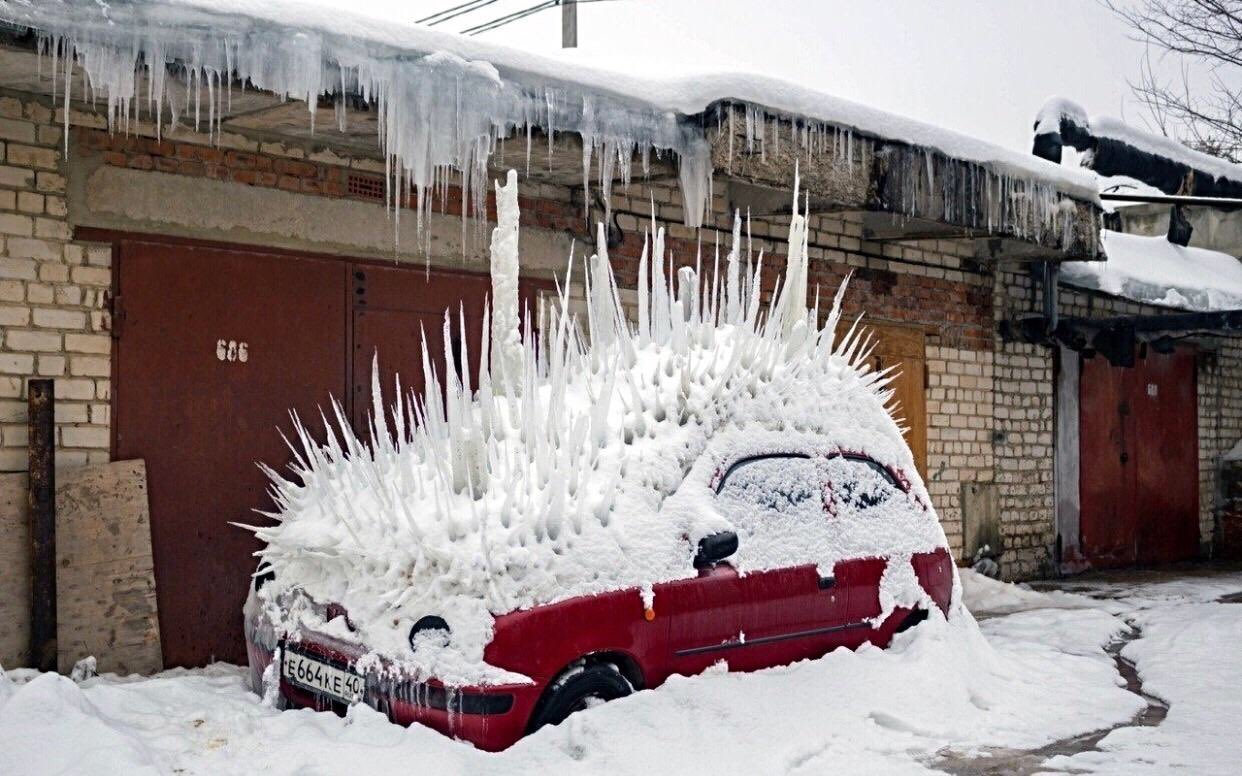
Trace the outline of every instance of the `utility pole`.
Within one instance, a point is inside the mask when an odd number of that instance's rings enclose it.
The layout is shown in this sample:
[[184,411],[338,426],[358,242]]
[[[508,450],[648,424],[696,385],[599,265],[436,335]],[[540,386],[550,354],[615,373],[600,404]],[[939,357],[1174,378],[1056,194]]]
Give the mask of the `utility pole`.
[[576,0],[561,0],[562,14],[562,48],[576,48],[578,44],[577,25],[577,4]]

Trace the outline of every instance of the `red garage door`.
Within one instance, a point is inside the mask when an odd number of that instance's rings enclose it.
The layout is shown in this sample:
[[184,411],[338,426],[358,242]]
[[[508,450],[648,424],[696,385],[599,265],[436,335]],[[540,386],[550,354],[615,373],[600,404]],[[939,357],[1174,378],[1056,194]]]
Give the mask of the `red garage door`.
[[118,322],[114,399],[115,457],[147,460],[152,539],[164,663],[170,666],[202,665],[214,659],[244,660],[240,612],[258,544],[250,533],[229,524],[233,521],[252,524],[262,519],[252,510],[269,508],[265,477],[254,463],[260,460],[280,470],[290,459],[276,427],[288,432],[290,408],[310,419],[346,386],[346,265],[341,262],[181,244],[124,240],[120,246],[117,285],[123,316]]
[[1114,367],[1101,357],[1083,360],[1080,382],[1080,545],[1086,558],[1097,567],[1160,563],[1195,557],[1198,550],[1199,493],[1195,354],[1191,348],[1178,348],[1173,354],[1163,355],[1150,350],[1130,369]]
[[[378,353],[387,403],[391,403],[394,376],[400,372],[403,387],[422,391],[421,332],[426,331],[437,372],[443,375],[443,316],[446,308],[466,310],[466,344],[472,367],[477,369],[483,308],[491,284],[487,276],[344,260],[124,235],[116,240],[117,341],[114,350],[114,457],[147,460],[156,584],[165,663],[170,666],[198,666],[214,660],[244,661],[240,613],[258,544],[249,533],[230,524],[262,522],[254,510],[270,508],[266,479],[255,464],[260,460],[280,472],[291,458],[277,429],[289,434],[289,410],[295,410],[316,430],[320,409],[338,396],[356,427],[363,430],[371,404],[370,381],[372,355]],[[531,300],[540,284],[523,280],[523,296]],[[449,346],[460,353],[460,334],[454,329]]]
[[[442,271],[429,273],[420,268],[357,264],[351,269],[353,423],[364,439],[373,405],[371,389],[372,361],[377,358],[384,404],[391,428],[391,410],[395,397],[395,380],[399,374],[403,394],[423,395],[425,380],[422,365],[422,336],[426,336],[431,365],[443,386],[446,368],[444,326],[446,309],[451,312],[448,348],[454,359],[457,376],[461,378],[463,341],[459,312],[465,313],[464,339],[472,387],[477,383],[484,308],[491,292],[490,276],[473,273]],[[524,313],[529,309],[534,327],[539,292],[551,288],[549,283],[523,278],[519,284],[519,302]]]

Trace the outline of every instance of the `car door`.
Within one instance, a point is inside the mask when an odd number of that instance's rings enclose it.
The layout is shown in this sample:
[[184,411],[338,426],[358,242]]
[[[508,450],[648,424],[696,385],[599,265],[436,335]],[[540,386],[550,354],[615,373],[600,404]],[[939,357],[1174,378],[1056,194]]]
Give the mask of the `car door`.
[[[821,463],[826,487],[826,505],[830,519],[841,524],[842,529],[878,536],[883,535],[883,525],[877,525],[874,531],[869,529],[869,523],[885,520],[891,509],[905,509],[905,489],[894,475],[885,467],[864,455],[844,454],[830,457]],[[889,561],[874,548],[836,562],[834,572],[836,586],[844,606],[844,621],[851,626],[842,642],[849,646],[856,646],[868,637],[873,629],[868,621],[880,614],[879,585]]]
[[824,535],[826,489],[822,471],[816,459],[797,454],[751,456],[732,463],[716,487],[716,506],[733,524],[739,538],[739,554],[749,558],[786,559],[786,563],[772,563],[766,570],[749,572],[741,578],[742,605],[736,615],[742,637],[726,658],[731,668],[745,670],[777,665],[822,654],[837,644],[838,628],[844,624],[844,600],[835,586],[832,574],[822,576],[812,560],[813,550],[806,541],[809,532]]

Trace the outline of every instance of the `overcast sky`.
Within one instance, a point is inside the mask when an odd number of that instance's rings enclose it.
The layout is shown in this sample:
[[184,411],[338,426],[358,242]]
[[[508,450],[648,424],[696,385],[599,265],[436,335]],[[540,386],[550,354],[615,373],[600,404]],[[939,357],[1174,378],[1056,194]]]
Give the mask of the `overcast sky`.
[[[621,0],[583,3],[579,8],[579,51],[567,55],[603,65],[657,73],[715,70],[755,72],[791,80],[822,91],[944,126],[1023,151],[1029,151],[1032,120],[1047,96],[1060,95],[1080,102],[1090,114],[1107,113],[1142,125],[1142,112],[1130,95],[1127,80],[1137,76],[1145,45],[1128,39],[1126,26],[1095,0]],[[483,35],[479,38],[560,56],[560,9],[552,8]],[[349,8],[396,15],[413,21],[465,0],[350,0]],[[486,7],[437,27],[455,32],[536,4],[538,0],[495,0]],[[1175,62],[1160,65],[1170,77],[1178,71]],[[338,6],[342,0],[316,0]]]

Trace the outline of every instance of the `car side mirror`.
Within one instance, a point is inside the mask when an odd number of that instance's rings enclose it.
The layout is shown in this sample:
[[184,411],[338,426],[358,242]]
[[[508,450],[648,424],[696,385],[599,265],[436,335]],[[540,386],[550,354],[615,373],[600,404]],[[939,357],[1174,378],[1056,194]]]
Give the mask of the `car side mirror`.
[[696,568],[708,567],[733,555],[738,550],[738,536],[730,530],[709,535],[700,539],[694,562]]

